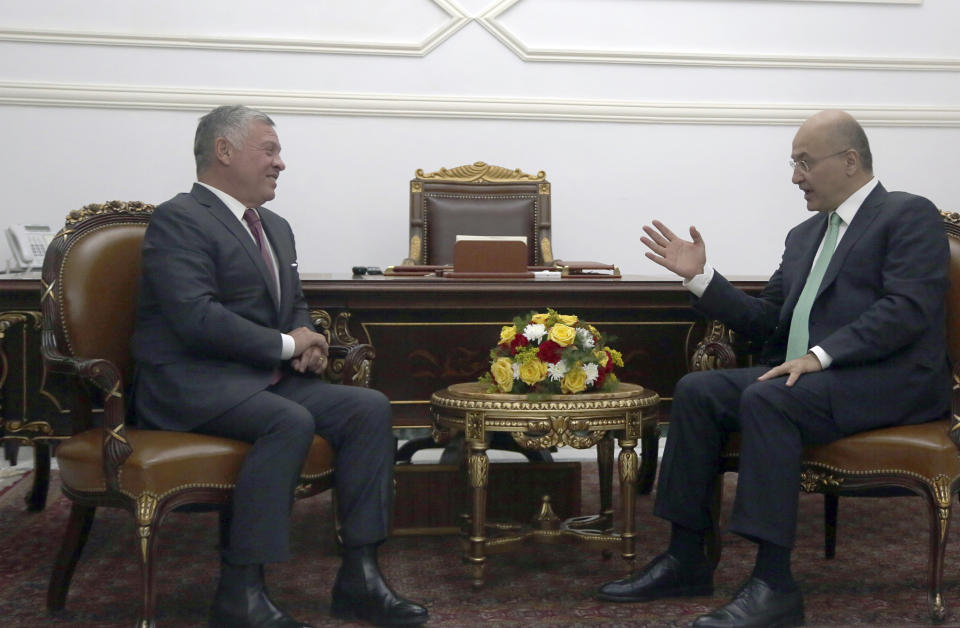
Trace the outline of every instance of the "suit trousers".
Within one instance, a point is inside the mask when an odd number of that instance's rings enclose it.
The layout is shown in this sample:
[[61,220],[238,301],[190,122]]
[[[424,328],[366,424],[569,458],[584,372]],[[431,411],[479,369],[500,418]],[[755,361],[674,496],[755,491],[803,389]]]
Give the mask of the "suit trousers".
[[335,485],[343,543],[350,547],[381,542],[387,537],[392,509],[395,442],[392,431],[392,415],[388,399],[381,392],[365,388],[326,383],[314,376],[288,375],[276,384],[255,394],[216,418],[196,428],[197,432],[243,440],[253,445],[241,468],[231,504],[229,535],[222,557],[234,564],[254,564],[284,561],[289,558],[290,517],[294,490],[315,433],[331,442],[335,452]]
[[741,432],[738,485],[729,524],[730,530],[756,541],[768,541],[791,549],[795,538],[803,447],[808,445],[828,443],[845,435],[835,426],[830,405],[831,371],[827,370],[803,375],[789,388],[785,376],[761,383],[756,379],[770,368],[767,366],[690,373],[680,379],[674,391],[667,439],[658,481],[654,514],[691,530],[705,531],[712,526],[711,511],[715,482],[720,469],[720,455],[731,432]]

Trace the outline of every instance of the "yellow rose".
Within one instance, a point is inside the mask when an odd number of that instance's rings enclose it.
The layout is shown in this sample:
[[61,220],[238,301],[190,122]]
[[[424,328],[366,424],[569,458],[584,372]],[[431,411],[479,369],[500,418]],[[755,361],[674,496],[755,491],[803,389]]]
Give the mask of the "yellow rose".
[[493,377],[500,391],[506,393],[512,392],[513,384],[513,372],[512,361],[508,358],[502,357],[494,361],[490,370]]
[[552,326],[548,333],[548,338],[563,347],[570,346],[576,337],[576,331],[574,328],[564,324],[559,323]]
[[550,314],[543,313],[539,313],[533,315],[531,319],[531,323],[536,324],[545,324]]
[[586,389],[586,373],[579,362],[565,374],[561,384],[561,391],[566,394],[573,394],[581,392]]
[[517,331],[515,326],[511,325],[509,326],[503,326],[501,330],[499,344],[504,344],[509,343],[515,338]]
[[579,321],[578,317],[574,315],[558,315],[558,320],[562,323],[569,326],[573,326]]
[[529,386],[533,386],[546,378],[548,371],[547,364],[538,359],[534,358],[519,366],[519,376],[521,380]]

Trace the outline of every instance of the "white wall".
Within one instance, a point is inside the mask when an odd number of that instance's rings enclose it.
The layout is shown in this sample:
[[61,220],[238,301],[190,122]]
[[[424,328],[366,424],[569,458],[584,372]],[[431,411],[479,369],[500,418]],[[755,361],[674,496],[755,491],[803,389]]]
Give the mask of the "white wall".
[[192,139],[197,117],[217,104],[240,102],[263,108],[276,119],[287,166],[271,207],[288,217],[298,235],[302,272],[347,272],[352,264],[397,264],[407,253],[408,183],[417,167],[430,171],[480,160],[529,172],[545,170],[552,185],[554,252],[559,258],[607,260],[628,273],[667,278],[662,269],[645,259],[637,239],[640,225],[657,216],[679,231],[695,223],[706,237],[711,262],[729,276],[767,276],[776,265],[785,231],[807,214],[786,164],[795,127],[809,114],[827,106],[848,109],[863,122],[873,146],[876,173],[888,188],[923,193],[944,209],[960,209],[960,37],[960,1],[938,0],[288,0],[268,6],[249,0],[90,1],[58,0],[30,3],[0,0],[0,101],[6,150],[0,150],[0,171],[6,196],[0,224],[30,221],[60,225],[66,212],[89,202],[122,199],[161,202],[193,182]]

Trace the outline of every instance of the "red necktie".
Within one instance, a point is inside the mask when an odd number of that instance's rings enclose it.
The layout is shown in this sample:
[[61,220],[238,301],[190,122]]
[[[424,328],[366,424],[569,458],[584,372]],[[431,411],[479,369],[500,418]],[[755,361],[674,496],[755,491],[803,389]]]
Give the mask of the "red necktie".
[[[247,208],[244,213],[243,217],[250,229],[258,246],[262,257],[267,267],[272,282],[276,285],[277,277],[274,264],[271,255],[264,242],[264,235],[260,219],[255,210],[251,208]],[[274,385],[282,378],[282,374],[280,370],[276,369],[271,377],[270,385]]]
[[249,226],[268,270],[272,281],[276,286],[277,275],[273,260],[269,251],[264,241],[264,235],[260,219],[255,210],[251,208],[247,208],[244,213],[243,217]]

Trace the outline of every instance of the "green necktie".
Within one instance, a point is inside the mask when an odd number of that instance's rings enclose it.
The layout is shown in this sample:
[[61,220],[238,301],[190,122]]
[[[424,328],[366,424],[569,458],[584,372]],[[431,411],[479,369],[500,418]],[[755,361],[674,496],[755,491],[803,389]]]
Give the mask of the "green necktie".
[[834,211],[830,216],[829,223],[822,249],[812,268],[793,312],[790,326],[786,356],[787,361],[803,356],[808,350],[809,338],[809,317],[811,309],[827,267],[835,250],[841,217]]

